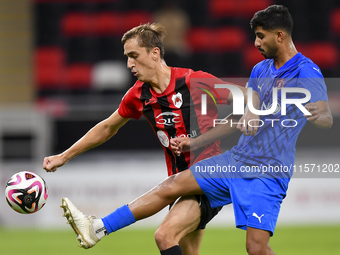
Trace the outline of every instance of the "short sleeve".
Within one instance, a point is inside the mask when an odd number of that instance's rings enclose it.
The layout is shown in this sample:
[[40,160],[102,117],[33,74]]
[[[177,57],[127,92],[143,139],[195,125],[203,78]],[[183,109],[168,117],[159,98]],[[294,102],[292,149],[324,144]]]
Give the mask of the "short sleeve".
[[311,94],[311,97],[310,102],[324,101],[328,101],[327,90],[323,75],[322,74],[319,67],[316,64],[312,63],[308,63],[303,66],[300,71],[299,78],[299,83],[298,81],[299,86],[304,88],[308,90]]
[[118,109],[118,113],[124,118],[130,118],[139,119],[142,115],[142,104],[141,102],[134,92],[134,87],[131,87],[123,97],[120,104]]

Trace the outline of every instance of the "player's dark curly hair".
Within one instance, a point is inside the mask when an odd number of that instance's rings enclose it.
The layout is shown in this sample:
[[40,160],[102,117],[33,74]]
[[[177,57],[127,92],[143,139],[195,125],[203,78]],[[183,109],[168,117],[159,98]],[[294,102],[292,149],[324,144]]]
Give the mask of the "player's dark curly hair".
[[251,19],[250,24],[252,30],[254,30],[258,27],[262,27],[265,30],[283,29],[287,32],[288,32],[290,36],[292,35],[293,25],[293,20],[287,8],[281,5],[272,5],[265,9],[260,11],[256,12],[253,18]]
[[133,28],[125,33],[120,41],[124,44],[130,39],[137,37],[139,42],[139,46],[141,47],[145,47],[148,53],[149,51],[155,47],[158,47],[160,50],[160,56],[163,60],[165,51],[164,50],[163,40],[167,33],[165,27],[159,23],[146,23],[148,24],[143,24]]

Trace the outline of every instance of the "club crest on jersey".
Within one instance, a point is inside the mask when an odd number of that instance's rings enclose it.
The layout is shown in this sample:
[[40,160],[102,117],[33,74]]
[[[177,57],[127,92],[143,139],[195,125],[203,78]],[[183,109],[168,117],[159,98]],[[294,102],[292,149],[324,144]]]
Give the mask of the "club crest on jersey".
[[276,82],[276,86],[274,87],[280,88],[284,87],[285,82],[284,79],[280,79]]
[[172,100],[174,104],[175,107],[179,108],[181,107],[183,102],[182,95],[179,91],[178,93],[172,96]]

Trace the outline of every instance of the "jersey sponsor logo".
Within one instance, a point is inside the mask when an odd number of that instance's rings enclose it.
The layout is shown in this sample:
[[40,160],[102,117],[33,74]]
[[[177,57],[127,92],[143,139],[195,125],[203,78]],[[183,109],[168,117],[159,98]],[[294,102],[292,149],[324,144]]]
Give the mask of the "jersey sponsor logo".
[[252,215],[252,216],[256,217],[259,221],[259,223],[263,223],[261,222],[261,218],[265,215],[263,214],[260,216],[258,216],[254,211]]
[[176,123],[180,123],[182,121],[181,116],[180,114],[172,112],[166,112],[159,114],[156,118],[157,125],[158,124],[169,126],[173,126]]
[[178,93],[172,96],[172,100],[175,107],[179,108],[181,107],[183,103],[182,95],[179,91]]
[[169,139],[168,135],[164,132],[165,131],[160,130],[158,132],[157,130],[157,135],[159,140],[164,147],[169,147],[170,142]]
[[183,137],[194,138],[198,136],[197,133],[197,131],[196,130],[192,130],[191,133],[187,134],[182,134],[177,136],[173,136],[173,138],[171,135],[170,139],[178,137]]

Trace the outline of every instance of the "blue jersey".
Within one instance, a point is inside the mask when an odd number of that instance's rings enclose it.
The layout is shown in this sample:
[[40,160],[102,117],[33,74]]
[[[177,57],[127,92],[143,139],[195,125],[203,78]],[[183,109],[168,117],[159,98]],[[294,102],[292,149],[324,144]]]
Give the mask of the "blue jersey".
[[[236,160],[240,161],[247,165],[258,166],[258,169],[268,171],[268,175],[278,178],[286,178],[285,183],[288,184],[290,176],[292,176],[295,157],[295,148],[297,139],[300,132],[306,123],[307,119],[299,108],[293,104],[287,104],[286,109],[286,115],[281,115],[281,92],[280,88],[295,87],[306,88],[311,94],[311,98],[309,102],[328,101],[326,86],[319,67],[300,53],[298,53],[281,67],[277,70],[272,59],[265,60],[257,64],[253,69],[247,85],[259,93],[261,104],[261,110],[265,110],[270,108],[273,100],[272,93],[274,87],[278,88],[278,104],[275,112],[269,115],[260,116],[262,126],[258,130],[255,136],[241,136],[237,145],[232,148],[231,152]],[[301,93],[288,93],[286,98],[303,98],[306,96]],[[276,167],[275,171],[272,167]]]

